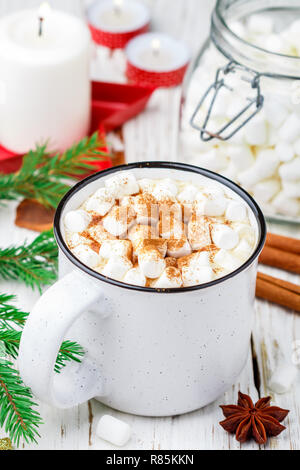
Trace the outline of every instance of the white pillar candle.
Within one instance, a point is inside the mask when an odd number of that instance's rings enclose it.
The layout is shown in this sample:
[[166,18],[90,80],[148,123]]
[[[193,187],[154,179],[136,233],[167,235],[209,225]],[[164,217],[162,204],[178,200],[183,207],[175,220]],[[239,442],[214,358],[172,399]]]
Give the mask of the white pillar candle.
[[91,95],[89,73],[90,51],[90,33],[83,21],[65,13],[42,6],[40,10],[26,10],[17,12],[0,19],[0,87],[1,91],[0,110],[0,144],[17,153],[24,153],[33,148],[36,144],[48,141],[50,150],[64,150],[87,134],[89,129]]

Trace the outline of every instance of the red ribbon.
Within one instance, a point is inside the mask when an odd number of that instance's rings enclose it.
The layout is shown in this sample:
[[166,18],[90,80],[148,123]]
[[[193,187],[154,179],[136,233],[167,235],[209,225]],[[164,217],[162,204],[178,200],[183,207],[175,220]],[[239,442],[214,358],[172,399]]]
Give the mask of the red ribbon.
[[173,71],[167,72],[153,72],[147,71],[140,69],[129,62],[127,62],[127,68],[126,75],[130,82],[137,83],[141,85],[148,86],[155,88],[162,87],[171,87],[179,85],[182,83],[188,66],[187,64],[180,68]]
[[101,45],[107,47],[111,49],[122,49],[126,46],[129,41],[138,35],[149,31],[150,23],[146,23],[143,27],[129,32],[121,33],[114,33],[101,30],[97,28],[90,24],[89,25],[93,40],[96,44]]

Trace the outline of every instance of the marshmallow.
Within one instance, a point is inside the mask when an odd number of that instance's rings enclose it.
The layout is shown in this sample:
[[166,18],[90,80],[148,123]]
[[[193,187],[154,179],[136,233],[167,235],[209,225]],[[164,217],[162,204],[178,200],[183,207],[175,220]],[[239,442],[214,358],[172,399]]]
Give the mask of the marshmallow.
[[235,231],[238,235],[240,239],[244,239],[248,241],[250,245],[254,244],[256,240],[256,237],[254,228],[244,223],[234,223],[233,226]]
[[115,237],[105,230],[105,229],[102,225],[98,224],[91,226],[87,231],[90,237],[98,243],[101,244],[106,240],[111,240],[115,239]]
[[[277,130],[283,123],[287,119],[289,112],[286,106],[278,100],[272,95],[265,100],[264,109],[265,116],[268,122],[271,126]],[[278,132],[276,132],[277,140],[278,142]]]
[[241,21],[234,21],[229,24],[230,29],[239,37],[241,38],[245,38],[247,33],[246,29],[242,23]]
[[247,208],[245,204],[241,202],[237,201],[230,201],[228,205],[226,211],[225,216],[227,220],[235,222],[240,221],[240,222],[244,221],[247,217]]
[[202,249],[211,244],[210,229],[207,220],[204,216],[198,216],[194,213],[188,225],[188,239],[193,250],[198,250]]
[[133,243],[135,253],[133,254],[138,254],[141,250],[149,248],[153,248],[159,251],[159,252],[163,258],[165,257],[167,253],[168,241],[164,239],[156,238],[158,239],[146,239],[138,240],[134,242]]
[[144,178],[145,179],[138,180],[138,184],[140,188],[143,192],[150,193],[152,193],[154,189],[155,185],[155,181],[154,181],[150,179]]
[[290,161],[294,158],[295,154],[295,150],[293,146],[290,144],[283,142],[279,143],[275,146],[275,151],[277,155],[280,162],[286,162]]
[[134,175],[127,171],[126,172],[122,172],[106,180],[105,183],[106,188],[114,195],[117,200],[125,196],[128,196],[139,193],[139,186]]
[[182,285],[182,280],[181,273],[178,268],[172,267],[167,267],[163,272],[159,278],[153,283],[153,287],[156,288],[161,289],[165,289],[180,288]]
[[191,185],[188,185],[179,193],[177,197],[178,201],[182,204],[191,204],[195,201],[198,191],[198,190],[195,186]]
[[85,245],[83,244],[89,245],[90,241],[86,238],[82,236],[78,233],[74,233],[70,234],[67,233],[65,239],[66,237],[66,240],[68,247],[72,250],[79,245]]
[[229,250],[235,248],[239,241],[239,237],[238,235],[233,229],[226,225],[222,224],[217,224],[213,227],[212,234],[212,239],[215,245],[219,248],[223,248]]
[[214,263],[218,266],[222,268],[227,272],[231,272],[237,269],[241,264],[240,260],[233,255],[225,249],[222,249],[218,251],[214,257]]
[[280,190],[280,182],[276,179],[272,179],[268,180],[265,180],[258,183],[253,187],[252,192],[255,199],[260,203],[266,203],[270,201]]
[[129,228],[133,225],[135,216],[131,210],[127,207],[120,207],[116,206],[103,218],[103,225],[105,229],[112,235],[117,236],[124,236]]
[[64,221],[65,224],[65,228],[71,232],[82,232],[86,230],[91,221],[91,217],[88,213],[83,210],[77,210],[75,211],[71,211],[66,214]]
[[236,181],[237,179],[238,172],[236,167],[235,166],[233,162],[231,162],[225,170],[222,170],[222,175],[227,178],[233,181]]
[[238,175],[239,182],[247,189],[251,188],[257,183],[274,175],[277,169],[278,165],[278,158],[274,150],[264,150],[259,153],[256,161],[254,165],[249,169],[242,173]]
[[162,273],[166,267],[166,263],[164,259],[157,249],[150,248],[145,248],[140,251],[138,255],[138,260],[141,272],[147,277],[151,279],[155,279],[159,277]]
[[289,198],[300,198],[300,179],[296,181],[283,181],[282,183],[283,193]]
[[300,156],[300,139],[298,139],[298,141],[297,139],[293,145],[294,149],[294,153],[298,156]]
[[220,216],[224,215],[228,203],[228,199],[224,197],[220,197],[214,198],[209,195],[207,196],[202,193],[198,193],[194,206],[196,213],[200,215],[213,216]]
[[127,257],[123,256],[112,256],[105,265],[101,272],[102,275],[106,277],[121,281],[126,274],[133,266],[131,262]]
[[114,205],[115,203],[115,199],[109,190],[105,188],[101,188],[87,201],[86,206],[86,210],[89,211],[94,212],[98,215],[103,216],[107,214]]
[[100,420],[97,426],[96,433],[98,437],[107,441],[116,446],[120,447],[125,446],[131,437],[132,432],[130,426],[126,423],[108,415],[104,415]]
[[135,197],[133,202],[134,206],[134,210],[136,215],[136,224],[154,225],[158,222],[159,218],[159,207],[154,198],[149,194],[144,194]]
[[182,238],[185,234],[185,225],[179,220],[178,220],[174,217],[170,217],[163,214],[160,221],[159,226],[160,236],[165,239],[182,239]]
[[296,113],[292,113],[294,114],[289,115],[282,126],[279,131],[279,139],[284,141],[287,142],[291,143],[295,142],[296,139],[299,138],[300,130],[300,119]]
[[108,259],[112,256],[117,256],[130,258],[132,251],[132,246],[130,241],[126,240],[108,240],[103,242],[100,249],[99,254],[102,258]]
[[252,253],[253,251],[252,247],[247,240],[243,239],[245,240],[241,240],[234,250],[233,252],[234,256],[236,256],[242,261],[244,261],[248,259]]
[[167,257],[165,258],[166,266],[167,267],[177,267],[177,259],[172,257]]
[[178,258],[184,257],[190,255],[192,252],[191,246],[186,238],[181,238],[183,239],[175,240],[170,240],[168,241],[168,245],[167,254],[169,257]]
[[247,169],[253,165],[254,161],[254,157],[250,148],[245,145],[241,146],[231,146],[228,148],[226,153],[234,164],[234,165],[238,171],[243,171]]
[[84,264],[91,268],[95,268],[99,263],[100,259],[96,252],[92,250],[89,246],[85,245],[78,245],[72,250],[74,255]]
[[213,148],[207,152],[202,153],[198,156],[197,161],[198,166],[217,172],[222,170],[222,169],[226,168],[228,162],[226,157],[223,151],[219,149],[215,148]]
[[273,18],[268,15],[256,14],[254,14],[249,17],[247,24],[248,30],[252,33],[265,34],[271,34],[273,31],[274,27]]
[[123,282],[129,284],[144,287],[146,286],[146,278],[141,271],[139,267],[135,267],[135,268],[130,269],[126,274],[123,280]]
[[156,190],[161,191],[166,191],[170,193],[175,197],[178,193],[178,188],[176,183],[171,179],[167,178],[168,179],[164,179],[158,182],[156,186]]
[[184,287],[189,287],[202,284],[207,283],[212,281],[214,276],[213,269],[208,266],[192,266],[194,267],[183,266],[182,271],[182,278]]
[[141,225],[136,225],[130,229],[128,234],[128,238],[132,243],[136,243],[144,239],[154,239],[158,237],[158,232],[157,228],[153,226]]
[[287,364],[280,364],[273,374],[269,382],[269,386],[270,390],[276,393],[281,394],[287,393],[291,388],[296,380],[299,370],[293,365],[285,363]]
[[263,117],[262,117],[258,115],[245,125],[244,134],[246,142],[250,145],[255,145],[257,146],[264,145],[266,141],[267,137],[267,132],[266,123]]
[[269,51],[275,53],[284,53],[284,41],[282,37],[281,37],[277,34],[271,34],[265,38],[264,48]]
[[173,201],[175,204],[176,200],[176,199],[172,191],[169,190],[168,187],[164,187],[163,185],[159,185],[155,187],[152,194],[155,199],[159,202],[168,201]]
[[300,157],[296,157],[295,159],[290,162],[281,165],[279,169],[279,173],[282,180],[292,181],[299,180],[300,178]]
[[294,198],[290,198],[282,191],[273,199],[272,203],[273,207],[274,207],[281,213],[288,216],[295,216],[299,215],[300,211],[300,202],[298,199]]

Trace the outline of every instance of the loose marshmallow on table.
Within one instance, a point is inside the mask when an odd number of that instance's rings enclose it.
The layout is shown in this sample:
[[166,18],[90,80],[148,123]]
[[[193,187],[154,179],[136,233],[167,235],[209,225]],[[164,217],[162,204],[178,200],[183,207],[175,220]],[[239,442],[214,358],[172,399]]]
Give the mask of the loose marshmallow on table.
[[71,232],[82,232],[86,230],[91,221],[91,217],[88,213],[83,210],[77,210],[75,211],[71,211],[67,213],[64,220],[66,229],[70,231]]
[[96,433],[98,437],[107,441],[116,446],[121,447],[126,445],[130,438],[132,433],[131,428],[128,424],[109,415],[104,415],[100,420],[97,426]]
[[223,248],[229,250],[235,248],[239,241],[239,237],[237,233],[233,229],[228,226],[224,224],[215,224],[212,230],[212,239],[215,245],[219,248]]
[[98,215],[103,216],[107,214],[113,206],[115,203],[115,199],[109,189],[103,188],[101,188],[87,201],[86,206],[87,211],[91,211],[96,213]]
[[146,286],[146,278],[142,272],[141,271],[139,267],[134,267],[128,271],[123,279],[123,282],[129,284],[144,287]]
[[197,214],[193,214],[190,221],[188,225],[188,239],[193,250],[198,250],[202,249],[211,244],[210,229],[207,220],[204,216],[197,216]]
[[178,258],[184,257],[189,255],[193,252],[192,251],[190,244],[186,238],[184,236],[184,238],[177,240],[169,240],[167,246],[168,244],[167,254],[169,257]]
[[160,289],[165,289],[180,288],[182,285],[182,279],[180,270],[174,267],[167,267],[163,272],[159,278],[153,283],[152,287]]
[[101,273],[103,276],[121,281],[125,275],[133,266],[131,262],[127,257],[123,256],[111,256],[108,261],[104,267],[101,271]]
[[78,245],[73,249],[73,253],[81,262],[85,264],[89,267],[91,268],[95,268],[99,263],[100,259],[96,252],[92,250],[89,246],[85,245]]
[[147,277],[151,279],[155,279],[159,277],[165,269],[166,265],[165,259],[163,257],[159,252],[159,251],[154,248],[148,247],[150,248],[145,248],[140,251],[138,255],[138,261],[140,268],[141,272]]
[[107,240],[102,243],[99,253],[99,255],[103,258],[107,259],[113,256],[124,256],[128,258],[130,258],[132,251],[132,246],[130,241],[126,240]]
[[139,186],[134,175],[129,172],[123,172],[120,174],[118,174],[106,180],[105,183],[106,188],[114,195],[117,200],[125,196],[128,196],[139,193]]
[[269,387],[273,392],[281,394],[287,393],[289,391],[296,380],[297,376],[299,373],[299,369],[295,367],[295,366],[291,364],[286,363],[284,364],[280,364],[273,374],[269,382]]
[[226,211],[225,216],[227,220],[235,222],[238,221],[243,222],[247,217],[247,208],[245,204],[241,202],[235,201],[231,201],[228,205]]
[[124,236],[133,224],[134,222],[135,215],[133,215],[132,211],[125,206],[116,206],[103,218],[103,225],[105,229],[111,234],[115,236]]

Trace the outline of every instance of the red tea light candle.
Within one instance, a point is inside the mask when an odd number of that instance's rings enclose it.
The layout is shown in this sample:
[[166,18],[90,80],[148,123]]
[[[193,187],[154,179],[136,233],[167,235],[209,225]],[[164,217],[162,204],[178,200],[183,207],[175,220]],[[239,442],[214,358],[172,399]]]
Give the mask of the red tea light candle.
[[149,30],[150,22],[150,14],[148,9],[142,4],[134,0],[98,0],[91,5],[87,13],[88,21],[92,36],[95,43],[112,49],[123,49],[132,38]]
[[131,41],[126,48],[127,64],[127,77],[129,81],[153,87],[169,87],[176,86],[182,83],[186,71],[190,60],[190,53],[185,44],[166,35],[158,33],[149,33],[138,36]]

